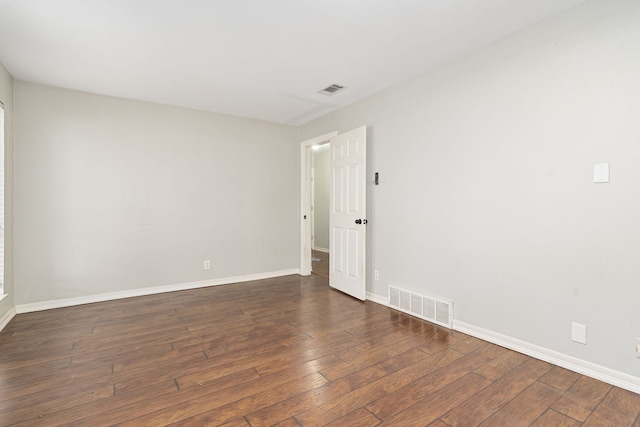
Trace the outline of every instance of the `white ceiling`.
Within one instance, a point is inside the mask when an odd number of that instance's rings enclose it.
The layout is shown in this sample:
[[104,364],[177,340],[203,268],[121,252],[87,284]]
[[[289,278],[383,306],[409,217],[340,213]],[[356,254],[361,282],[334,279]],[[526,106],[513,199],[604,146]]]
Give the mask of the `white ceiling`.
[[[198,0],[0,0],[0,61],[16,79],[90,92],[254,118],[286,124],[302,124],[509,34],[582,3],[587,0]],[[334,83],[346,86],[345,90],[329,97],[316,92]]]

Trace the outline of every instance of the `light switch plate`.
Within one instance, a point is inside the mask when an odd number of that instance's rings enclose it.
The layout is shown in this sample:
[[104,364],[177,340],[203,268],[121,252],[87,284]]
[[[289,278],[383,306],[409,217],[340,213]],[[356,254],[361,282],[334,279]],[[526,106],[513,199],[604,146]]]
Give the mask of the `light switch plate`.
[[598,164],[594,165],[593,179],[594,183],[609,183],[609,164],[607,163],[602,164]]

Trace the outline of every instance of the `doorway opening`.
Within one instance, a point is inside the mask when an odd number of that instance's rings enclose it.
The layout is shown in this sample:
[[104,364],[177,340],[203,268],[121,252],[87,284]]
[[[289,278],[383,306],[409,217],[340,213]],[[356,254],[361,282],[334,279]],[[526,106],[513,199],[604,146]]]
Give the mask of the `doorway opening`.
[[[323,261],[312,262],[314,248],[318,247],[312,239],[315,219],[312,210],[312,204],[314,190],[312,176],[316,173],[313,169],[313,146],[326,146],[328,155],[330,144],[330,140],[338,134],[336,131],[301,142],[301,245],[300,274],[304,276],[310,275],[312,271],[312,263],[319,263]],[[328,254],[329,244],[319,247],[326,250],[327,279],[329,277],[328,270]],[[318,251],[314,258],[322,258],[323,251]],[[322,267],[318,264],[315,269],[318,270]],[[327,196],[327,206],[329,201]],[[329,238],[327,234],[327,242]]]
[[329,259],[330,237],[329,226],[330,202],[329,195],[331,182],[330,173],[330,166],[329,151],[330,143],[312,145],[311,150],[311,209],[310,213],[311,227],[311,246],[312,250],[311,267],[311,272],[329,279]]
[[329,286],[361,300],[366,300],[366,225],[368,221],[366,217],[366,158],[367,134],[365,125],[340,134],[336,132],[302,142],[301,149],[301,260],[300,275],[310,275],[313,244],[312,239],[312,208],[312,146],[329,141],[330,188],[329,193],[330,204],[329,223],[330,234],[329,243],[330,254],[329,271]]

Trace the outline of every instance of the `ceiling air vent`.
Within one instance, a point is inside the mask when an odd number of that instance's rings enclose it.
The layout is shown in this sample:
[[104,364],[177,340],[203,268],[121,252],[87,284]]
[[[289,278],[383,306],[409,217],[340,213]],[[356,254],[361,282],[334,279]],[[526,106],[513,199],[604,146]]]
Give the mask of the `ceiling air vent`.
[[330,96],[344,89],[346,87],[337,84],[333,84],[319,91],[318,93],[325,95]]

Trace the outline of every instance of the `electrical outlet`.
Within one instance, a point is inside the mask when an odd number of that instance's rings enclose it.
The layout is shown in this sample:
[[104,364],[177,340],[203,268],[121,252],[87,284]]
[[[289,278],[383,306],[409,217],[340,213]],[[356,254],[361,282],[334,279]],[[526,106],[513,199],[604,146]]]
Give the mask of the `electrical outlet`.
[[206,270],[210,270],[211,268],[211,260],[204,260],[204,264],[203,269]]
[[378,270],[374,270],[374,280],[379,280],[380,276],[379,278],[379,272]]
[[640,358],[640,337],[637,337],[636,340],[636,344],[635,349],[636,357],[639,358]]
[[574,322],[572,324],[572,332],[571,337],[572,341],[586,345],[586,325],[581,324]]

